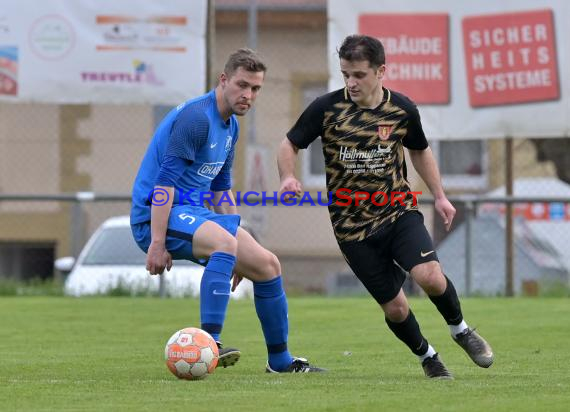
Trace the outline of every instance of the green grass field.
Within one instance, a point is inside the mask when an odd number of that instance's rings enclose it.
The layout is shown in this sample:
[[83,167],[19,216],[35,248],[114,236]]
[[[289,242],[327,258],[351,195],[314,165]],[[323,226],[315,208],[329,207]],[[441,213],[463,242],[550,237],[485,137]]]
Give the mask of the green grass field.
[[447,328],[431,303],[425,299],[412,300],[412,306],[425,334],[455,375],[455,381],[432,381],[425,379],[418,361],[388,330],[378,307],[368,298],[333,299],[319,298],[291,298],[289,302],[290,324],[290,348],[294,354],[305,356],[316,364],[331,369],[327,374],[292,375],[269,375],[264,373],[265,351],[261,332],[251,301],[231,302],[223,337],[224,343],[242,349],[242,358],[235,367],[218,370],[204,381],[179,381],[164,367],[163,346],[171,334],[182,327],[199,325],[197,300],[142,298],[96,298],[78,299],[55,297],[0,298],[0,410],[91,410],[282,411],[333,410],[351,411],[406,410],[567,411],[570,406],[570,299],[464,299],[463,306],[468,322],[479,329],[494,347],[497,362],[488,370],[477,368],[450,338]]

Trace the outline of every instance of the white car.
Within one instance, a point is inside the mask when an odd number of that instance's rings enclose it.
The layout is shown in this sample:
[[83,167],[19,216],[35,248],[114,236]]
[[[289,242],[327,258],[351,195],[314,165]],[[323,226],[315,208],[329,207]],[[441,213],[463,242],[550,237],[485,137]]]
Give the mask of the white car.
[[[199,297],[200,283],[204,268],[192,262],[183,260],[175,260],[171,270],[160,276],[151,276],[146,269],[146,254],[139,249],[132,236],[128,215],[109,218],[99,227],[86,244],[76,262],[73,257],[63,257],[55,261],[55,268],[64,273],[69,273],[64,285],[65,294],[73,296],[79,296],[111,293],[115,290],[135,294],[150,292],[158,292],[162,295],[177,297],[190,296]],[[235,292],[230,293],[232,298],[253,297],[253,286],[250,280],[244,279],[238,286]]]

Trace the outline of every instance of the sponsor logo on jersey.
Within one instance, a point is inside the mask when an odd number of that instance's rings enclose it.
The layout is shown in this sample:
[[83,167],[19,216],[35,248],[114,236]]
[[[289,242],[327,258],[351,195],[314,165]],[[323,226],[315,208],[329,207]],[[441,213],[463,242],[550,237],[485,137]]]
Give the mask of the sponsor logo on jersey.
[[224,164],[224,162],[216,162],[212,163],[206,163],[201,166],[197,172],[199,176],[205,177],[212,180],[218,175]]
[[377,149],[369,150],[358,150],[354,148],[349,148],[342,145],[340,149],[339,156],[341,161],[362,160],[380,159],[384,157],[384,155],[391,153],[391,149],[392,145],[385,147],[378,145]]

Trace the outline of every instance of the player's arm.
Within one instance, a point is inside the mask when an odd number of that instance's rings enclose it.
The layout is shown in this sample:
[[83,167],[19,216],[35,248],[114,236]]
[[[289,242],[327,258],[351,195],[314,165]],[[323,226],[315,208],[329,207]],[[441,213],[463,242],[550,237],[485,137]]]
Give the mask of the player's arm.
[[277,161],[280,180],[279,196],[286,192],[291,192],[295,195],[289,193],[284,196],[285,200],[289,200],[292,196],[300,196],[302,193],[302,186],[300,181],[295,177],[295,171],[299,148],[292,143],[287,137],[281,143],[278,152]]
[[295,124],[287,134],[286,138],[282,141],[278,150],[277,162],[280,179],[280,183],[279,196],[286,192],[293,192],[283,196],[286,201],[294,196],[300,196],[302,193],[302,187],[301,182],[295,177],[295,170],[299,149],[305,149],[317,138],[322,134],[322,129],[324,116],[323,103],[321,98],[317,98],[305,109]]
[[410,111],[410,116],[408,120],[408,132],[403,141],[404,146],[408,149],[411,161],[416,171],[429,188],[435,199],[435,209],[442,216],[447,232],[450,229],[456,210],[446,197],[441,181],[440,172],[430,147],[429,147],[424,133],[421,124],[419,113],[414,105]]
[[222,214],[238,214],[235,198],[231,189],[224,191],[214,191],[213,204],[213,208],[215,213]]
[[170,271],[172,264],[172,259],[165,246],[168,223],[171,210],[174,200],[174,195],[176,183],[185,170],[193,162],[171,154],[166,154],[163,159],[160,170],[156,179],[152,196],[150,196],[151,204],[151,242],[147,254],[147,268],[151,275],[162,274],[165,268]]
[[[172,259],[166,248],[166,235],[170,213],[173,204],[176,185],[182,175],[195,159],[196,153],[207,139],[209,127],[207,118],[203,113],[187,111],[180,114],[171,129],[168,143],[155,184],[154,194],[151,207],[151,244],[147,253],[147,268],[151,275],[163,273],[164,269],[170,270],[172,263]],[[156,195],[162,190],[161,196]]]
[[429,188],[435,199],[446,197],[445,195],[441,181],[440,173],[432,151],[430,147],[423,150],[408,150],[413,166],[419,175]]
[[[147,253],[146,269],[153,275],[162,274],[165,268],[170,271],[172,264],[172,259],[165,246],[167,229],[169,217],[173,201],[174,193],[174,187],[156,185],[154,189],[153,203],[151,206],[151,236],[152,240]],[[163,204],[164,200],[167,203]]]

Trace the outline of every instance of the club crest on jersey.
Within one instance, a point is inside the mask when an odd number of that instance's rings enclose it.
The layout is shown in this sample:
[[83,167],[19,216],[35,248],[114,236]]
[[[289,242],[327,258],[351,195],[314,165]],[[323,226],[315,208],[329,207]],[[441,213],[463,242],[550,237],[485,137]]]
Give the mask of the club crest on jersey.
[[391,134],[393,125],[387,124],[379,124],[378,127],[378,134],[381,140],[388,140]]
[[231,135],[230,137],[229,134],[226,139],[225,148],[226,154],[227,152],[228,154],[232,147],[232,143],[233,139]]

